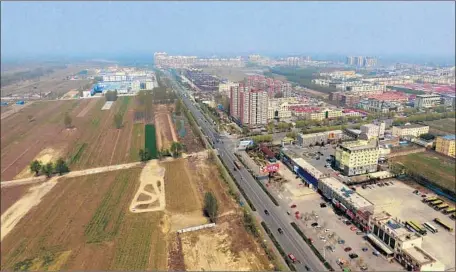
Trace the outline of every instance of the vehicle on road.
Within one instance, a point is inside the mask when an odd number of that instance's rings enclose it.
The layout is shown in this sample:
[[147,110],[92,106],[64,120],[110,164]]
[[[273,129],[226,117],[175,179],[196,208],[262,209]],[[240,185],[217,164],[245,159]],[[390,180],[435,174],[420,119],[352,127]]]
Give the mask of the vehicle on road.
[[310,271],[309,267],[306,265],[305,264],[305,269],[308,271]]
[[351,259],[355,259],[359,257],[358,256],[356,253],[350,253],[349,256]]
[[281,234],[283,234],[283,230],[280,228],[278,228],[278,232]]
[[235,165],[237,169],[241,169],[242,167],[241,163],[239,161],[235,160],[234,161],[234,165]]
[[267,211],[265,208],[264,213],[267,215],[269,215],[268,209]]
[[352,250],[352,248],[351,247],[347,247],[343,250],[346,252],[348,252]]
[[298,260],[296,258],[293,254],[289,253],[291,254],[288,254],[288,258],[294,263]]

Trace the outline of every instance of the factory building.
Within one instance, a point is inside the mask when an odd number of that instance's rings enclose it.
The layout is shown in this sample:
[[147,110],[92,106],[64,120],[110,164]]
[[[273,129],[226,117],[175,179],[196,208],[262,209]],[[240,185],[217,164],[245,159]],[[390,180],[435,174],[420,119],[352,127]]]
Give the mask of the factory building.
[[326,144],[328,141],[336,141],[342,138],[344,133],[340,130],[335,130],[333,131],[329,131],[317,133],[307,134],[298,134],[297,139],[297,144],[303,147],[307,147],[311,145],[319,144],[322,142]]

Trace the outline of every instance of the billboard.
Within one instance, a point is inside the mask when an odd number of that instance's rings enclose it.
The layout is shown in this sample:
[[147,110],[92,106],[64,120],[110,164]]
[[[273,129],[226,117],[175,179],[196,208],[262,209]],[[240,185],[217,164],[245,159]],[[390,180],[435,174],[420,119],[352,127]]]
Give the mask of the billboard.
[[264,173],[277,172],[279,169],[279,164],[277,163],[272,163],[274,164],[269,164],[263,167],[262,167],[261,171]]
[[253,141],[251,140],[246,140],[244,141],[240,141],[238,149],[243,150],[245,150],[248,146],[253,145]]

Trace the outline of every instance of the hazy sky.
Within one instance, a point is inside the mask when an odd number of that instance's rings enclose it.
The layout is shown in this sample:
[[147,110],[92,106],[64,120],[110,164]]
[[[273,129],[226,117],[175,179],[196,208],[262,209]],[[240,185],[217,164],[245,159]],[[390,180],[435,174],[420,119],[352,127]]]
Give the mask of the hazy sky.
[[393,54],[455,56],[455,2],[260,2],[1,2],[1,51],[3,57],[45,55],[76,55],[151,54],[155,51],[166,51],[170,53],[197,54],[261,53],[266,54],[332,54],[389,55]]

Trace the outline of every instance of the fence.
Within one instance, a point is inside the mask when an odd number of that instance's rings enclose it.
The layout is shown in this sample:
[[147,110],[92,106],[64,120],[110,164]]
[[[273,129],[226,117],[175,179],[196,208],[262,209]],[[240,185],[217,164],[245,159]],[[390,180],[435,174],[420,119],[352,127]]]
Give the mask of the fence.
[[195,231],[203,229],[215,227],[216,224],[215,223],[212,223],[208,224],[192,227],[187,228],[183,229],[177,231],[177,233],[183,233],[188,232]]

